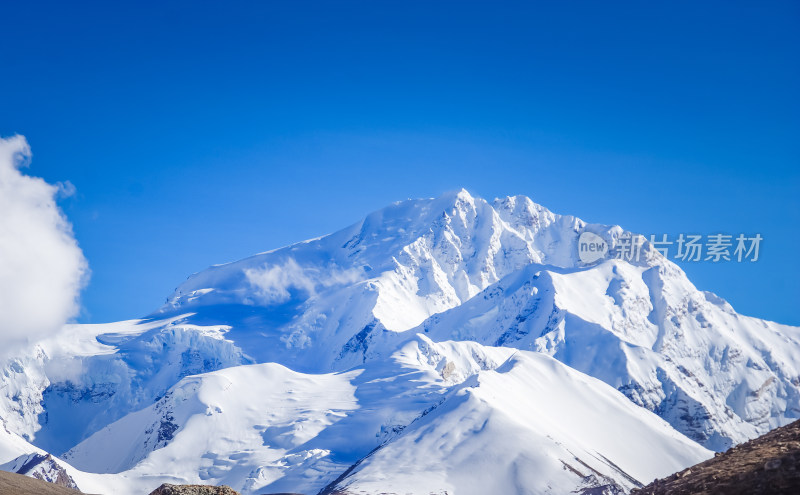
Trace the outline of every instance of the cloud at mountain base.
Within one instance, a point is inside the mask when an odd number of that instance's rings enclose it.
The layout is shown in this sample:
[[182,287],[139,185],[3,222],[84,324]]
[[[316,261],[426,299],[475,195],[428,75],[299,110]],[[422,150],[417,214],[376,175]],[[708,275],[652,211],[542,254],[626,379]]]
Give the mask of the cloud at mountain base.
[[55,201],[59,196],[71,194],[75,188],[70,184],[49,184],[40,178],[26,175],[21,171],[31,162],[31,150],[23,135],[0,139],[0,358],[27,343],[32,342],[59,331],[66,322],[80,311],[79,296],[89,277],[88,264],[73,234],[71,225]]

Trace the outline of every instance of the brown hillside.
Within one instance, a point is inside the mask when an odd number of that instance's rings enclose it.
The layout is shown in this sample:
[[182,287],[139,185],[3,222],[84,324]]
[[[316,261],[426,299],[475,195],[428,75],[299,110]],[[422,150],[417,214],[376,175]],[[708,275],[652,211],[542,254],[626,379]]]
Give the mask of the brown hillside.
[[633,491],[631,495],[687,495],[691,494],[726,495],[763,495],[800,494],[800,421],[796,421],[788,425],[774,430],[762,436],[718,454],[713,458],[674,474],[664,479],[658,480],[643,488]]

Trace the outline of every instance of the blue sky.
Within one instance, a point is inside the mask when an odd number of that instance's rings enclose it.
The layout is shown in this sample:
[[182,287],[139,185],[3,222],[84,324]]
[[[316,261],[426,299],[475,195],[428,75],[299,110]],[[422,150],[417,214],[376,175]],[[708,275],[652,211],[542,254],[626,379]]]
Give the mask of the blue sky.
[[3,5],[0,21],[0,135],[24,134],[35,154],[29,173],[53,182],[71,180],[78,193],[61,202],[94,273],[83,295],[83,322],[100,322],[137,317],[153,311],[186,276],[203,268],[339,229],[400,198],[433,196],[462,187],[485,198],[523,193],[554,211],[647,233],[762,233],[761,259],[755,263],[682,263],[694,284],[727,298],[740,313],[800,325],[800,257],[800,5],[796,2],[581,2],[176,2],[122,3],[14,2]]

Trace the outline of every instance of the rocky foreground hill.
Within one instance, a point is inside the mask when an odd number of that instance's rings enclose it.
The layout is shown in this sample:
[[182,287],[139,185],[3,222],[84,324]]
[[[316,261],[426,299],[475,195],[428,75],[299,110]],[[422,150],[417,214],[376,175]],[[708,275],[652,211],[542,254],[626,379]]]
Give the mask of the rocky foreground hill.
[[786,426],[774,430],[762,436],[732,448],[723,453],[718,453],[715,457],[667,477],[656,481],[644,488],[632,491],[632,495],[686,495],[705,494],[750,495],[767,494],[772,495],[800,493],[800,419]]

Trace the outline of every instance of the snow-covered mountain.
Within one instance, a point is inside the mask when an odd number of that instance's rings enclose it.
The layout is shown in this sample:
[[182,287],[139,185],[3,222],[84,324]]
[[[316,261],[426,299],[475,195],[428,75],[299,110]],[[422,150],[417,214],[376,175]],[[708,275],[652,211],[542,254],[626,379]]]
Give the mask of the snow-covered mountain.
[[521,196],[487,202],[463,190],[437,198],[398,202],[339,232],[208,269],[188,278],[158,311],[144,319],[100,325],[73,325],[6,365],[1,379],[0,408],[6,432],[0,439],[1,463],[32,453],[53,453],[82,490],[106,493],[144,493],[163,482],[225,483],[247,494],[274,492],[415,493],[486,493],[483,479],[509,493],[561,493],[594,489],[621,492],[709,457],[712,453],[800,417],[800,329],[739,315],[722,298],[696,289],[680,269],[645,242],[639,262],[606,259],[588,266],[578,260],[577,240],[582,231],[594,232],[612,245],[629,233],[617,226],[588,224],[574,217],[557,215]]

